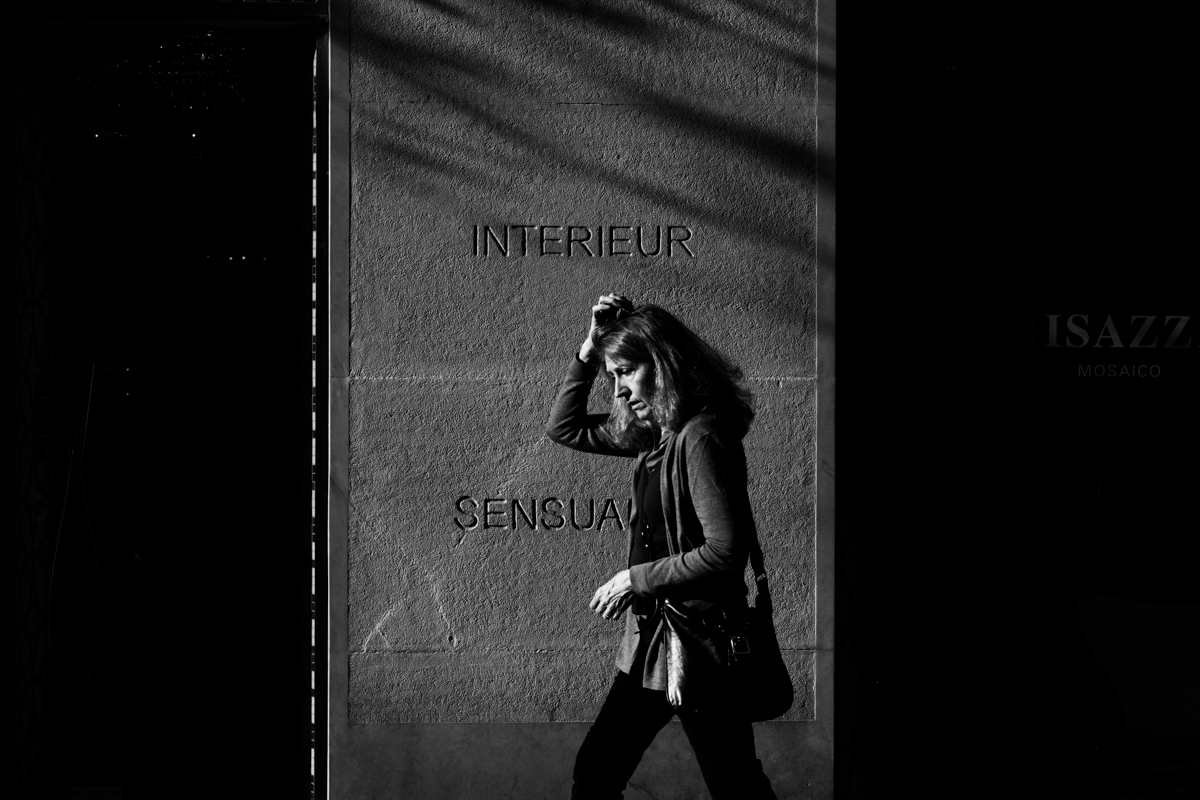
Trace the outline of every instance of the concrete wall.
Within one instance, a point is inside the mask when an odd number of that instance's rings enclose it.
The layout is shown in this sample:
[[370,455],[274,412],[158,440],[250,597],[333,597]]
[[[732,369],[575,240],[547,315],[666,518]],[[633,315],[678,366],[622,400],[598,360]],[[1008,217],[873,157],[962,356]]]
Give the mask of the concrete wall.
[[[787,718],[758,726],[759,749],[780,797],[831,797],[832,711],[831,562],[827,564],[832,525],[818,510],[832,496],[816,465],[831,436],[831,362],[831,327],[818,338],[818,240],[832,244],[832,229],[818,226],[818,167],[832,155],[818,139],[818,119],[832,120],[818,102],[817,6],[802,2],[484,2],[358,0],[335,6],[332,40],[331,422],[330,797],[566,797],[573,755],[612,678],[619,625],[590,615],[586,604],[596,586],[625,565],[631,462],[581,455],[548,442],[542,429],[563,370],[586,331],[588,308],[609,290],[667,307],[743,366],[758,399],[759,417],[746,442],[758,525],[776,595],[776,622],[799,693]],[[647,756],[627,796],[701,797],[704,787],[682,732],[672,724]],[[607,386],[599,383],[592,404],[602,410]]]

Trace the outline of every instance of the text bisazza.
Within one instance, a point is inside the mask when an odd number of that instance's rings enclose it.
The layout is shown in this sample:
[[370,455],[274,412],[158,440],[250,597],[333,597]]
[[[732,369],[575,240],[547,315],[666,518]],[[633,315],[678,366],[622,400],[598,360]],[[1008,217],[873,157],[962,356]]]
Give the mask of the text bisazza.
[[508,258],[549,256],[554,257],[695,257],[694,231],[689,225],[557,225],[510,224],[506,225],[472,225],[471,256]]

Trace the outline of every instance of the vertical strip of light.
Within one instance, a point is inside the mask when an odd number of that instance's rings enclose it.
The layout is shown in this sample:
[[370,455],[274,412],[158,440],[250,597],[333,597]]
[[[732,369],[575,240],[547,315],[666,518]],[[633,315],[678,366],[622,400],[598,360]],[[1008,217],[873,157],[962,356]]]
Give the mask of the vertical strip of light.
[[317,161],[318,132],[317,128],[319,92],[317,53],[313,55],[313,119],[312,142],[312,243],[311,346],[312,367],[311,386],[311,411],[312,415],[310,488],[311,510],[310,541],[310,723],[310,800],[316,800],[316,751],[317,735],[315,706],[317,657],[316,624],[318,606],[317,599],[317,535],[318,531],[317,506],[317,366],[318,345],[317,334],[317,290],[318,268],[317,231],[318,218],[317,197],[318,186]]

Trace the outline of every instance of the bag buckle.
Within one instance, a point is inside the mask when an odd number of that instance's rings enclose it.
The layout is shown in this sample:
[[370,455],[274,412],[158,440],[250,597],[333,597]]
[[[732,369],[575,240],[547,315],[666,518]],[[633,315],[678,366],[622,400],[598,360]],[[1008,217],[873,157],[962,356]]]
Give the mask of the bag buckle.
[[743,635],[735,634],[730,637],[731,653],[736,656],[750,654],[750,647],[748,639]]

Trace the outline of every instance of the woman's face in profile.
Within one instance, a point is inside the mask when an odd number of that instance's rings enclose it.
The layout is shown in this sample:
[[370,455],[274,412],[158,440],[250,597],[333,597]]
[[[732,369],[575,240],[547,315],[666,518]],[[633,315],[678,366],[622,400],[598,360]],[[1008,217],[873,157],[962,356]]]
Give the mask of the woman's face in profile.
[[626,400],[634,414],[642,421],[649,421],[652,416],[650,402],[653,392],[653,378],[651,365],[647,363],[633,363],[618,361],[606,356],[605,365],[607,373],[613,378],[615,398]]

